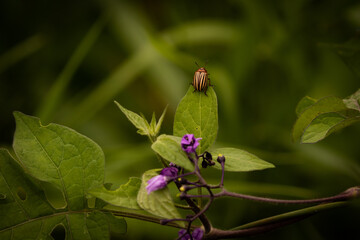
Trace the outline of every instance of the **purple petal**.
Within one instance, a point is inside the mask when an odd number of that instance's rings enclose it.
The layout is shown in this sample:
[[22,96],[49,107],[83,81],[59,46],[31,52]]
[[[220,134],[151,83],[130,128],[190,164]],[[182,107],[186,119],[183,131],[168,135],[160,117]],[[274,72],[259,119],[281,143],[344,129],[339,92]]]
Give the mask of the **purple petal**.
[[181,240],[188,240],[190,239],[190,235],[186,233],[188,232],[184,229],[180,229],[178,233],[178,235],[180,239]]
[[191,141],[194,137],[194,135],[192,134],[187,134],[185,135],[184,135],[181,141],[181,144],[185,144],[187,145],[191,143]]
[[148,180],[147,183],[148,185],[146,187],[147,193],[149,194],[153,191],[164,188],[167,185],[166,176],[160,175],[158,175]]
[[169,167],[162,169],[162,171],[160,172],[160,176],[161,175],[169,177],[176,177],[178,174],[178,169],[175,167]]
[[204,234],[204,232],[201,228],[197,228],[192,232],[192,236],[194,240],[201,240]]

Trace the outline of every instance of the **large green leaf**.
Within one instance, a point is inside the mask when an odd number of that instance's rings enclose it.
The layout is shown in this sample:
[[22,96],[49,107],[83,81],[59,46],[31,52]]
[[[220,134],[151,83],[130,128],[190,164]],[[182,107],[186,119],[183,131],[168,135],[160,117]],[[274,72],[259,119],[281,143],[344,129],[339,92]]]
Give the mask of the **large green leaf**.
[[140,209],[137,203],[137,195],[141,185],[141,179],[133,177],[131,177],[128,183],[121,185],[118,189],[111,191],[113,190],[108,190],[104,187],[93,189],[89,191],[90,194],[106,202],[115,206],[128,208],[135,209]]
[[3,229],[37,217],[51,214],[55,211],[48,202],[47,202],[43,192],[26,177],[24,172],[21,168],[12,158],[6,150],[0,148],[0,190],[6,197],[0,200],[0,229]]
[[[226,160],[225,161],[225,171],[230,171],[239,172],[248,171],[261,170],[274,167],[274,165],[265,161],[250,153],[243,150],[238,149],[234,148],[219,148],[211,151],[211,154],[212,152],[214,158],[215,158],[220,154],[224,155]],[[217,163],[213,166],[218,169],[221,169],[221,165]]]
[[160,169],[152,169],[154,170],[149,170],[144,173],[142,177],[142,182],[137,198],[138,203],[141,208],[154,215],[168,219],[177,218],[181,218],[181,217],[175,206],[169,191],[168,187],[155,191],[148,194],[146,188],[148,180],[155,176],[159,174]]
[[199,146],[197,150],[198,153],[202,153],[206,150],[212,145],[216,138],[218,129],[218,111],[217,98],[214,90],[211,86],[207,91],[207,96],[202,92],[194,92],[192,87],[190,87],[178,106],[175,114],[173,131],[173,135],[181,137],[186,134],[194,134],[196,138],[202,138]]
[[16,154],[24,168],[34,177],[42,181],[51,183],[63,192],[67,205],[70,210],[77,210],[87,207],[87,203],[86,194],[89,189],[102,186],[104,178],[104,155],[100,147],[90,139],[69,128],[55,124],[50,124],[44,127],[38,118],[26,115],[15,111],[16,129],[13,146]]
[[110,239],[110,229],[116,230],[116,232],[126,233],[126,223],[123,219],[115,218],[112,214],[100,212],[94,209],[84,209],[76,211],[66,211],[62,210],[58,211],[54,210],[47,201],[42,190],[29,179],[19,165],[11,157],[6,150],[0,149],[0,190],[6,197],[0,200],[0,239],[22,240],[23,239],[52,239],[50,236],[57,227],[63,228],[67,239]]
[[175,164],[184,168],[191,171],[194,170],[194,167],[182,149],[180,143],[182,138],[178,137],[169,135],[165,135],[163,134],[158,137],[156,141],[151,145],[152,149],[162,157],[170,162],[175,163]]

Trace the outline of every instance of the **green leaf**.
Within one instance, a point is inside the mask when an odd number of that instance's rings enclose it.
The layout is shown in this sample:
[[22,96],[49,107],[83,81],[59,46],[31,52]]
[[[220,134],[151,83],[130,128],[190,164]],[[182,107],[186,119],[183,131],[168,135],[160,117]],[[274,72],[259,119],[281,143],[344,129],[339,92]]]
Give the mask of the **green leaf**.
[[140,189],[138,193],[137,200],[140,207],[150,213],[157,216],[169,219],[176,218],[181,218],[181,217],[176,208],[172,199],[168,187],[155,191],[154,191],[149,194],[146,192],[147,181],[158,174],[161,169],[152,169],[154,170],[149,170],[144,173],[142,177],[142,183]]
[[181,138],[179,137],[168,135],[163,134],[158,137],[156,141],[152,144],[151,148],[163,158],[170,162],[171,162],[186,169],[191,171],[194,170],[194,166],[190,161],[187,156],[184,152],[181,147]]
[[356,110],[356,111],[360,112],[360,88],[359,90],[347,98],[343,100],[347,108]]
[[69,128],[55,124],[50,124],[46,126],[41,125],[40,120],[34,117],[28,116],[19,112],[15,112],[16,128],[13,145],[15,152],[21,163],[32,176],[42,181],[51,183],[63,192],[66,201],[69,209],[73,210],[84,209],[87,205],[86,194],[89,189],[102,186],[104,179],[104,155],[100,147],[90,139]]
[[105,240],[110,239],[110,235],[109,228],[115,229],[119,232],[126,233],[126,223],[124,219],[115,219],[114,216],[96,211],[92,212],[85,212],[81,213],[69,212],[64,212],[45,217],[41,217],[29,220],[30,221],[0,231],[0,238],[2,239],[21,240],[25,238],[28,239],[53,239],[49,237],[55,227],[60,225],[64,228],[67,239],[89,239],[87,240],[96,239]]
[[148,126],[149,126],[148,122],[142,117],[139,115],[129,110],[128,110],[122,106],[116,101],[115,102],[115,103],[120,109],[128,119],[138,130],[137,132],[141,135],[150,135],[149,132]]
[[150,130],[152,136],[156,135],[155,133],[156,123],[156,119],[155,112],[153,112],[152,117],[150,124],[150,128],[151,132]]
[[206,150],[212,145],[216,138],[218,129],[218,111],[217,98],[215,92],[211,86],[207,91],[207,96],[202,92],[193,92],[193,87],[190,87],[186,94],[181,101],[178,106],[175,114],[173,135],[181,137],[186,134],[194,134],[196,138],[202,138],[199,147],[197,148],[197,152],[202,153]]
[[164,119],[164,117],[167,111],[168,105],[167,105],[164,110],[156,125],[155,130],[155,135],[158,135],[160,131],[161,126]]
[[338,113],[325,113],[314,119],[311,123],[306,129],[301,139],[301,143],[314,143],[319,141],[323,139],[332,133],[338,130],[354,123],[360,121],[360,117],[352,117],[348,118]]
[[315,103],[317,100],[308,96],[306,96],[302,98],[298,104],[296,108],[296,113],[298,117],[305,109],[306,109]]
[[115,227],[118,232],[126,233],[126,222],[122,219],[116,218],[110,214],[106,213],[102,213],[96,210],[83,209],[79,211],[66,211],[62,210],[58,211],[54,210],[46,200],[44,194],[25,174],[23,170],[15,160],[14,161],[6,150],[0,149],[0,191],[6,193],[7,198],[0,201],[0,239],[22,240],[23,239],[50,239],[50,235],[56,227],[60,227],[64,229],[66,235],[66,239],[110,239],[109,228]]
[[309,125],[312,121],[320,115],[325,113],[334,112],[344,111],[348,110],[344,103],[340,98],[334,97],[328,97],[321,99],[309,107],[304,110],[299,116],[293,127],[293,140],[296,141],[300,139],[305,130]]
[[[274,165],[261,159],[254,155],[246,151],[234,148],[219,148],[211,151],[213,158],[217,158],[218,154],[223,154],[225,157],[225,171],[229,171],[240,172],[248,171],[261,170],[269,168],[274,168]],[[218,169],[221,169],[221,165],[217,163],[213,166]]]
[[127,182],[128,183],[122,185],[117,189],[113,191],[109,190],[107,190],[104,186],[100,188],[92,189],[88,193],[106,202],[115,206],[128,208],[135,209],[140,209],[137,203],[137,195],[141,185],[141,179],[133,177]]
[[0,149],[0,190],[7,198],[0,201],[0,230],[40,216],[54,213],[54,210],[46,200],[44,193],[27,178],[24,172],[21,168],[5,149]]

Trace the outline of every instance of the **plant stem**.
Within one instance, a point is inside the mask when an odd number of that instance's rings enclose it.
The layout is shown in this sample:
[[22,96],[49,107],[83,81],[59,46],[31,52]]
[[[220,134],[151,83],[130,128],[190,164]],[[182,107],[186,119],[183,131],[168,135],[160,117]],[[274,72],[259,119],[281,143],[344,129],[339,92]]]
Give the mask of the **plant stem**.
[[276,222],[290,219],[306,215],[311,215],[325,210],[334,208],[346,205],[346,202],[333,202],[335,203],[330,203],[322,204],[298,210],[293,211],[262,219],[242,225],[232,229],[230,230],[237,230],[250,228],[265,225]]
[[263,219],[246,224],[235,228],[230,230],[225,230],[217,229],[213,228],[208,234],[204,236],[203,240],[234,238],[249,236],[252,236],[258,234],[264,233],[290,224],[297,222],[306,218],[321,211],[346,205],[346,202],[337,202],[333,203],[322,204],[315,206],[282,214]]
[[[254,201],[271,203],[286,204],[304,204],[319,203],[323,203],[343,201],[358,197],[360,196],[360,188],[358,187],[352,187],[341,193],[337,195],[329,197],[313,199],[299,200],[276,199],[272,198],[261,197],[249,195],[242,194],[238,193],[230,192],[225,189],[218,193],[213,195],[214,198],[224,197],[225,196],[250,200]],[[209,195],[189,195],[187,194],[183,197],[194,198],[200,198],[198,197],[205,198],[210,198],[213,196]]]

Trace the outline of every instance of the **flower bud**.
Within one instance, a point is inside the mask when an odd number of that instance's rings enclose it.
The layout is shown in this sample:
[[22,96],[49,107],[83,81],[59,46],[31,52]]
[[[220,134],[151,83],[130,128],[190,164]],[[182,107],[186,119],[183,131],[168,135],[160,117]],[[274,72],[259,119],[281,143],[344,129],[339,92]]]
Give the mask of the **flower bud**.
[[225,162],[225,156],[221,154],[219,154],[217,158],[217,161],[221,164]]
[[204,159],[201,164],[202,164],[202,168],[207,168],[208,164]]

